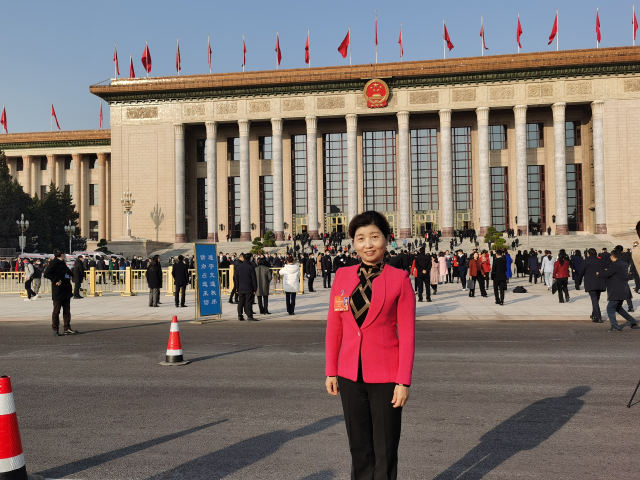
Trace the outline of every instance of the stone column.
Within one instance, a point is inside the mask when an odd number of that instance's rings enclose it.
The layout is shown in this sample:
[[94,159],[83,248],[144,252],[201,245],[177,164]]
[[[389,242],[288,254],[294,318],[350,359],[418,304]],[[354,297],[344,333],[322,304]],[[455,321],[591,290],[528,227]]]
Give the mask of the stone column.
[[205,122],[206,130],[206,140],[205,145],[207,157],[207,227],[207,241],[213,243],[218,243],[218,238],[217,183],[217,123],[213,121]]
[[441,229],[443,237],[452,237],[454,233],[453,194],[453,175],[452,152],[451,123],[452,110],[448,109],[439,110],[440,122],[440,148],[441,149],[439,178],[440,190]]
[[32,163],[32,156],[22,156],[23,162],[23,180],[22,184],[24,192],[32,196],[33,196],[31,184],[32,171],[31,167]]
[[277,241],[284,241],[284,205],[283,186],[284,182],[283,175],[283,163],[282,136],[283,120],[280,118],[275,118],[271,120],[272,128],[272,156],[273,178],[273,198],[274,220],[274,234]]
[[[56,155],[47,155],[47,167],[48,177],[47,186],[50,186],[51,183],[56,183]],[[59,189],[59,184],[58,187]]]
[[[318,182],[317,167],[318,163],[317,152],[317,117],[313,116],[306,116],[307,134],[307,148],[306,152],[307,158],[307,191],[308,197],[307,201],[308,205],[308,232],[312,240],[319,240],[318,229]],[[350,171],[349,173],[349,183],[350,181]]]
[[[82,154],[72,154],[73,172],[73,194],[72,196],[76,211],[82,216],[81,178],[82,178]],[[80,234],[85,235],[84,230]],[[80,227],[82,224],[80,221]]]
[[175,189],[176,197],[175,202],[176,216],[175,243],[186,243],[186,221],[185,214],[186,210],[185,199],[185,172],[186,174],[185,158],[184,124],[175,123],[174,128],[175,160],[175,177],[176,185]]
[[607,234],[606,212],[605,189],[605,176],[603,127],[604,101],[596,101],[591,104],[592,111],[593,133],[594,176],[595,212],[595,234]]
[[241,217],[241,230],[240,241],[251,241],[251,216],[250,197],[251,193],[250,184],[250,161],[249,136],[250,120],[238,120],[239,127],[240,143],[240,183]]
[[556,235],[569,235],[567,204],[566,158],[566,140],[565,111],[566,103],[560,102],[552,105],[554,128],[554,160],[555,182],[556,224],[555,231]]
[[32,196],[38,195],[40,198],[40,192],[38,178],[38,174],[40,170],[40,163],[34,162],[32,156],[31,163],[31,175],[30,179],[31,185],[30,187]]
[[514,106],[515,123],[516,161],[516,179],[517,201],[517,227],[523,236],[528,234],[529,215],[528,212],[528,186],[527,163],[526,140],[526,117],[527,105]]
[[346,115],[347,129],[347,146],[348,168],[348,208],[347,227],[350,222],[358,213],[358,197],[359,193],[357,159],[357,115],[353,114]]
[[399,192],[398,205],[399,227],[399,239],[412,238],[412,214],[411,191],[411,171],[410,148],[409,111],[397,112],[398,124],[398,144],[397,148],[398,154],[398,163],[397,167],[398,171],[398,186]]
[[480,213],[480,225],[479,234],[482,238],[486,234],[488,229],[492,224],[491,191],[491,180],[489,150],[489,107],[481,107],[476,109],[478,128],[479,166],[479,180],[480,186],[479,193]]
[[97,153],[98,163],[98,213],[99,211],[98,220],[98,240],[107,239],[107,217],[106,213],[107,209],[106,193],[107,189],[106,184],[106,173],[107,153]]

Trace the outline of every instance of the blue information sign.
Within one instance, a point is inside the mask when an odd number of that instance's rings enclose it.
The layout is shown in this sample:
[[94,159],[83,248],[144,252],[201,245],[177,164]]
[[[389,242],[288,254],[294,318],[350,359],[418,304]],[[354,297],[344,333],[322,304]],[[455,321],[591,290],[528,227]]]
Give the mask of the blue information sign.
[[218,269],[217,244],[194,244],[195,252],[195,262],[197,278],[197,291],[196,293],[200,316],[220,315],[222,311]]

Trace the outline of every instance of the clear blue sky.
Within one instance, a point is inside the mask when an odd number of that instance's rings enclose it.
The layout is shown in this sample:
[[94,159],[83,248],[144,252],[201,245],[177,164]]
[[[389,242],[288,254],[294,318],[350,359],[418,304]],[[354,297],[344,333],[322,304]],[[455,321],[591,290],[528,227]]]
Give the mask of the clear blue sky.
[[[344,60],[336,50],[351,25],[353,64],[374,62],[374,10],[378,9],[378,62],[399,61],[398,29],[403,22],[404,61],[442,58],[442,18],[446,19],[454,48],[446,57],[480,56],[480,15],[484,16],[488,55],[515,53],[517,49],[515,38],[518,11],[523,25],[523,52],[547,51],[556,48],[547,44],[556,9],[560,10],[560,49],[596,48],[595,26],[596,6],[600,6],[602,47],[632,45],[632,2],[615,0],[549,1],[473,1],[465,0],[438,2],[397,0],[384,2],[366,1],[218,1],[112,0],[108,2],[33,0],[29,2],[1,2],[0,103],[6,105],[10,132],[48,131],[50,127],[50,101],[54,103],[63,130],[99,128],[99,100],[89,93],[89,85],[114,77],[113,44],[117,41],[121,76],[128,76],[129,54],[133,54],[136,75],[143,75],[141,56],[148,39],[153,62],[152,76],[175,75],[176,36],[180,39],[183,75],[208,73],[206,50],[207,35],[211,35],[213,72],[241,71],[242,33],[247,43],[247,71],[275,68],[275,32],[279,31],[283,57],[280,69],[304,67],[304,47],[307,29],[311,30],[311,66],[348,65],[348,58]],[[104,104],[105,126],[109,125],[108,107]]]

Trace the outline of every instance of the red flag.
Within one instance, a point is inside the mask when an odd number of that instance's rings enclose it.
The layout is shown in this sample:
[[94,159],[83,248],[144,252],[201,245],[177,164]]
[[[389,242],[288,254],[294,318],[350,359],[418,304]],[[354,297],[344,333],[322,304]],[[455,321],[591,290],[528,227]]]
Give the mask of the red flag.
[[557,23],[558,19],[557,14],[556,15],[553,26],[552,31],[549,37],[549,41],[548,45],[550,45],[552,43],[556,36],[557,32]]
[[282,56],[280,47],[279,42],[279,36],[277,31],[277,38],[276,42],[275,51],[277,54],[277,66],[279,66],[281,62]]
[[120,75],[119,68],[118,57],[117,52],[117,48],[114,43],[114,55],[113,59],[115,63],[116,71],[117,75]]
[[486,47],[485,40],[485,36],[483,26],[481,23],[480,37],[481,36],[483,44],[483,48],[487,50],[488,50],[488,47]]
[[599,12],[597,11],[596,25],[597,41],[599,44],[601,41],[601,32],[600,27]]
[[102,104],[100,101],[100,129],[102,129],[103,125],[103,117]]
[[60,130],[62,129],[60,127],[58,121],[53,104],[51,106],[51,114],[54,118],[56,123],[57,128]]
[[3,108],[2,114],[0,117],[0,124],[4,127],[5,133],[7,133],[8,135],[7,119],[6,111],[4,105]]
[[243,59],[242,66],[244,67],[246,64],[246,53],[247,51],[245,42],[243,36]]
[[178,73],[180,72],[181,68],[181,56],[180,54],[179,43],[177,39],[177,43],[176,62],[176,68]]
[[349,30],[346,36],[338,48],[339,53],[344,57],[342,58],[346,58],[348,52],[348,48],[350,44],[350,32]]
[[145,48],[141,61],[146,72],[149,73],[151,72],[152,64],[151,55],[147,44]]
[[377,16],[376,14],[375,23],[375,45],[378,46],[378,42],[377,27]]
[[309,32],[307,38],[307,39],[305,47],[305,63],[308,64],[310,63],[310,51],[309,36]]
[[129,78],[135,78],[135,74],[134,67],[132,60],[132,58],[130,55],[130,67]]
[[399,41],[400,49],[400,54],[402,60],[403,55],[403,51],[402,34],[402,27],[400,31]]
[[208,36],[208,64],[211,72],[211,62],[212,50],[210,46],[210,41]]
[[634,10],[633,15],[633,23],[634,37],[634,41],[636,38],[636,33],[638,29],[638,23]]
[[448,31],[446,27],[446,24],[442,24],[444,25],[444,32],[443,39],[447,42],[447,46],[449,50],[451,50],[455,47],[454,46],[451,41]]
[[520,41],[520,38],[523,32],[520,21],[519,17],[518,16],[517,34],[517,41],[519,48],[522,48]]

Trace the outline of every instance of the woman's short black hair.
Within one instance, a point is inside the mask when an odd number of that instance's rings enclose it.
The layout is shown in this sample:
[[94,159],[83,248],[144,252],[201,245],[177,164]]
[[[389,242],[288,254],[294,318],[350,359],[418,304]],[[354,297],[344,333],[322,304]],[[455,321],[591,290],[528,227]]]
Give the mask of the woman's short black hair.
[[391,228],[385,216],[375,211],[367,211],[355,216],[350,222],[348,231],[351,239],[355,238],[356,231],[360,228],[372,225],[376,226],[380,230],[384,237],[388,239],[391,234]]

